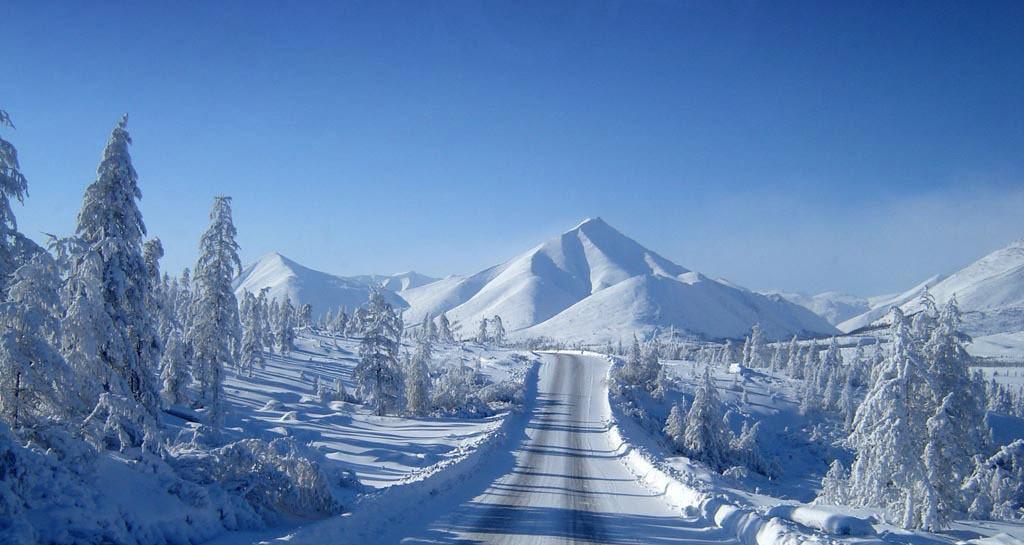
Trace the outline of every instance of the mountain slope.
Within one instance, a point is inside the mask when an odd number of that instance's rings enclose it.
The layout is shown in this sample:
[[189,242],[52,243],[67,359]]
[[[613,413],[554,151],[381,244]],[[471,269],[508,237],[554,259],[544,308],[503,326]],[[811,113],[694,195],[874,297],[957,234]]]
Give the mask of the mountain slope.
[[442,312],[463,324],[465,334],[473,330],[482,318],[500,315],[506,328],[521,337],[543,335],[565,339],[594,341],[615,339],[637,332],[651,332],[672,327],[684,333],[709,337],[741,336],[760,320],[773,337],[793,334],[831,334],[836,330],[810,311],[779,298],[771,298],[722,283],[692,272],[654,253],[597,218],[589,220],[507,262],[468,277],[452,277],[401,293],[411,306],[405,317],[412,325],[425,315],[436,316]]
[[871,308],[863,313],[841,322],[837,327],[842,331],[848,333],[869,326],[874,322],[885,317],[893,306],[901,306],[918,298],[926,290],[930,289],[941,281],[944,277],[940,275],[931,277],[910,289],[894,295],[873,298],[869,300]]
[[[351,310],[367,302],[371,288],[370,284],[361,280],[335,276],[305,267],[277,253],[273,252],[265,255],[253,264],[245,268],[235,282],[235,292],[240,298],[245,291],[257,293],[264,288],[268,289],[267,298],[282,301],[287,297],[297,306],[307,303],[311,304],[314,316],[321,316],[329,310],[333,312],[342,305]],[[390,291],[384,290],[385,298],[399,310],[407,306],[404,300]]]
[[804,307],[824,318],[831,324],[836,325],[870,310],[872,306],[868,299],[833,291],[812,295],[794,292],[763,292],[767,295],[777,294],[789,301]]
[[921,308],[918,299],[926,286],[938,304],[942,304],[955,297],[964,316],[967,331],[974,335],[1022,331],[1024,327],[1024,240],[1018,240],[985,256],[964,268],[946,277],[935,277],[879,306],[864,314],[840,324],[839,328],[844,331],[851,331],[868,325],[884,323],[885,316],[891,306],[898,304],[907,313],[915,313]]

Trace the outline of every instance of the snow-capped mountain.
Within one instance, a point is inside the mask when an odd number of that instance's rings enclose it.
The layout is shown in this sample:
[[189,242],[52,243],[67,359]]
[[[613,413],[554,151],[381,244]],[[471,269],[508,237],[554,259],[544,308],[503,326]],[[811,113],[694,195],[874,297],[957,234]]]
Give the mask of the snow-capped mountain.
[[378,287],[395,292],[399,292],[433,283],[440,279],[431,277],[412,271],[400,273],[392,275],[363,275],[348,277],[349,279],[364,283],[368,285]]
[[796,292],[788,292],[766,291],[765,295],[777,294],[789,301],[804,307],[824,318],[831,324],[836,325],[870,310],[872,305],[869,299],[834,291],[812,295]]
[[[263,256],[257,261],[244,269],[235,282],[235,292],[239,297],[246,291],[257,293],[264,288],[268,288],[267,298],[282,301],[287,297],[297,306],[307,303],[312,305],[314,316],[320,316],[329,310],[333,312],[341,306],[345,306],[350,311],[366,302],[373,284],[378,286],[390,282],[393,277],[379,277],[376,282],[365,281],[370,276],[353,278],[341,277],[307,268],[275,252]],[[407,306],[404,300],[385,288],[385,298],[399,310]]]
[[837,331],[819,316],[780,297],[762,295],[708,278],[678,265],[652,252],[597,218],[587,220],[568,231],[504,263],[467,277],[449,277],[428,285],[403,291],[402,296],[411,305],[405,315],[411,325],[426,315],[434,317],[445,311],[449,318],[463,323],[464,333],[475,329],[480,320],[498,315],[514,337],[548,336],[561,339],[597,342],[674,329],[683,334],[715,338],[743,336],[756,323],[761,322],[768,335],[777,338],[793,334],[826,335]]
[[868,312],[840,324],[839,328],[844,331],[852,331],[862,327],[884,323],[885,315],[893,305],[898,304],[906,313],[913,313],[920,309],[918,299],[926,286],[938,304],[943,304],[955,296],[961,310],[964,314],[965,327],[970,334],[979,335],[1020,331],[1024,330],[1024,238],[989,254],[947,277],[935,277],[896,297],[886,305],[878,305]]
[[944,276],[936,275],[903,292],[890,295],[874,297],[869,299],[870,309],[842,322],[837,327],[842,331],[848,333],[869,326],[874,322],[884,318],[893,306],[901,306],[918,298],[925,290],[930,289],[943,280]]

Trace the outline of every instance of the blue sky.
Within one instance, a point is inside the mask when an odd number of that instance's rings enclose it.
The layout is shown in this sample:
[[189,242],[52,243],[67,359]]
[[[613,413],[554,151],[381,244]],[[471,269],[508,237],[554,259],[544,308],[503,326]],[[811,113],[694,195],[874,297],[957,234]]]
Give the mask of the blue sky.
[[15,210],[24,233],[69,232],[109,131],[120,114],[128,111],[147,227],[165,242],[167,267],[176,270],[191,263],[213,194],[232,194],[244,262],[275,249],[311,267],[343,274],[415,269],[430,274],[470,273],[503,260],[593,215],[680,264],[753,287],[816,291],[835,289],[866,295],[903,289],[936,272],[949,272],[1024,234],[1024,2],[848,2],[580,2],[345,2],[10,2],[0,4],[2,67],[0,106],[9,111],[18,130],[2,132],[19,150],[32,196]]

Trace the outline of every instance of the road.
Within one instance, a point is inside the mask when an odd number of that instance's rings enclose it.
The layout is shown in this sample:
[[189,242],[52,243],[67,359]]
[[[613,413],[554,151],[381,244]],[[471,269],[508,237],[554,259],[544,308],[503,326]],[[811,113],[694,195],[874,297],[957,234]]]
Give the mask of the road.
[[[604,379],[609,365],[604,359],[577,355],[557,354],[546,356],[540,368],[537,395],[520,441],[508,458],[508,471],[499,476],[478,495],[451,509],[418,534],[403,540],[404,544],[438,543],[449,544],[629,544],[732,543],[721,530],[696,519],[689,519],[663,502],[661,497],[640,485],[619,460],[609,439],[606,424],[610,412]],[[494,464],[500,468],[503,461],[496,457]]]

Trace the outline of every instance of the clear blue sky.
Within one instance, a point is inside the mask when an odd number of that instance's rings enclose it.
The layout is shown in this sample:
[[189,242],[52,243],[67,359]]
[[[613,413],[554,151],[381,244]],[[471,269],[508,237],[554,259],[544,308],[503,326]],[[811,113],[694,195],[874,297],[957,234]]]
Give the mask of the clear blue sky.
[[507,258],[593,215],[680,264],[753,287],[815,291],[838,289],[864,295],[903,289],[936,272],[948,272],[1024,234],[1024,2],[594,2],[346,2],[50,2],[14,0],[2,3],[0,104],[19,127],[3,134],[19,148],[32,197],[16,210],[22,231],[68,233],[109,131],[122,112],[129,112],[146,224],[165,244],[169,269],[191,264],[213,194],[232,194],[245,262],[273,249],[315,268],[345,274],[415,269],[429,274],[470,273]]

